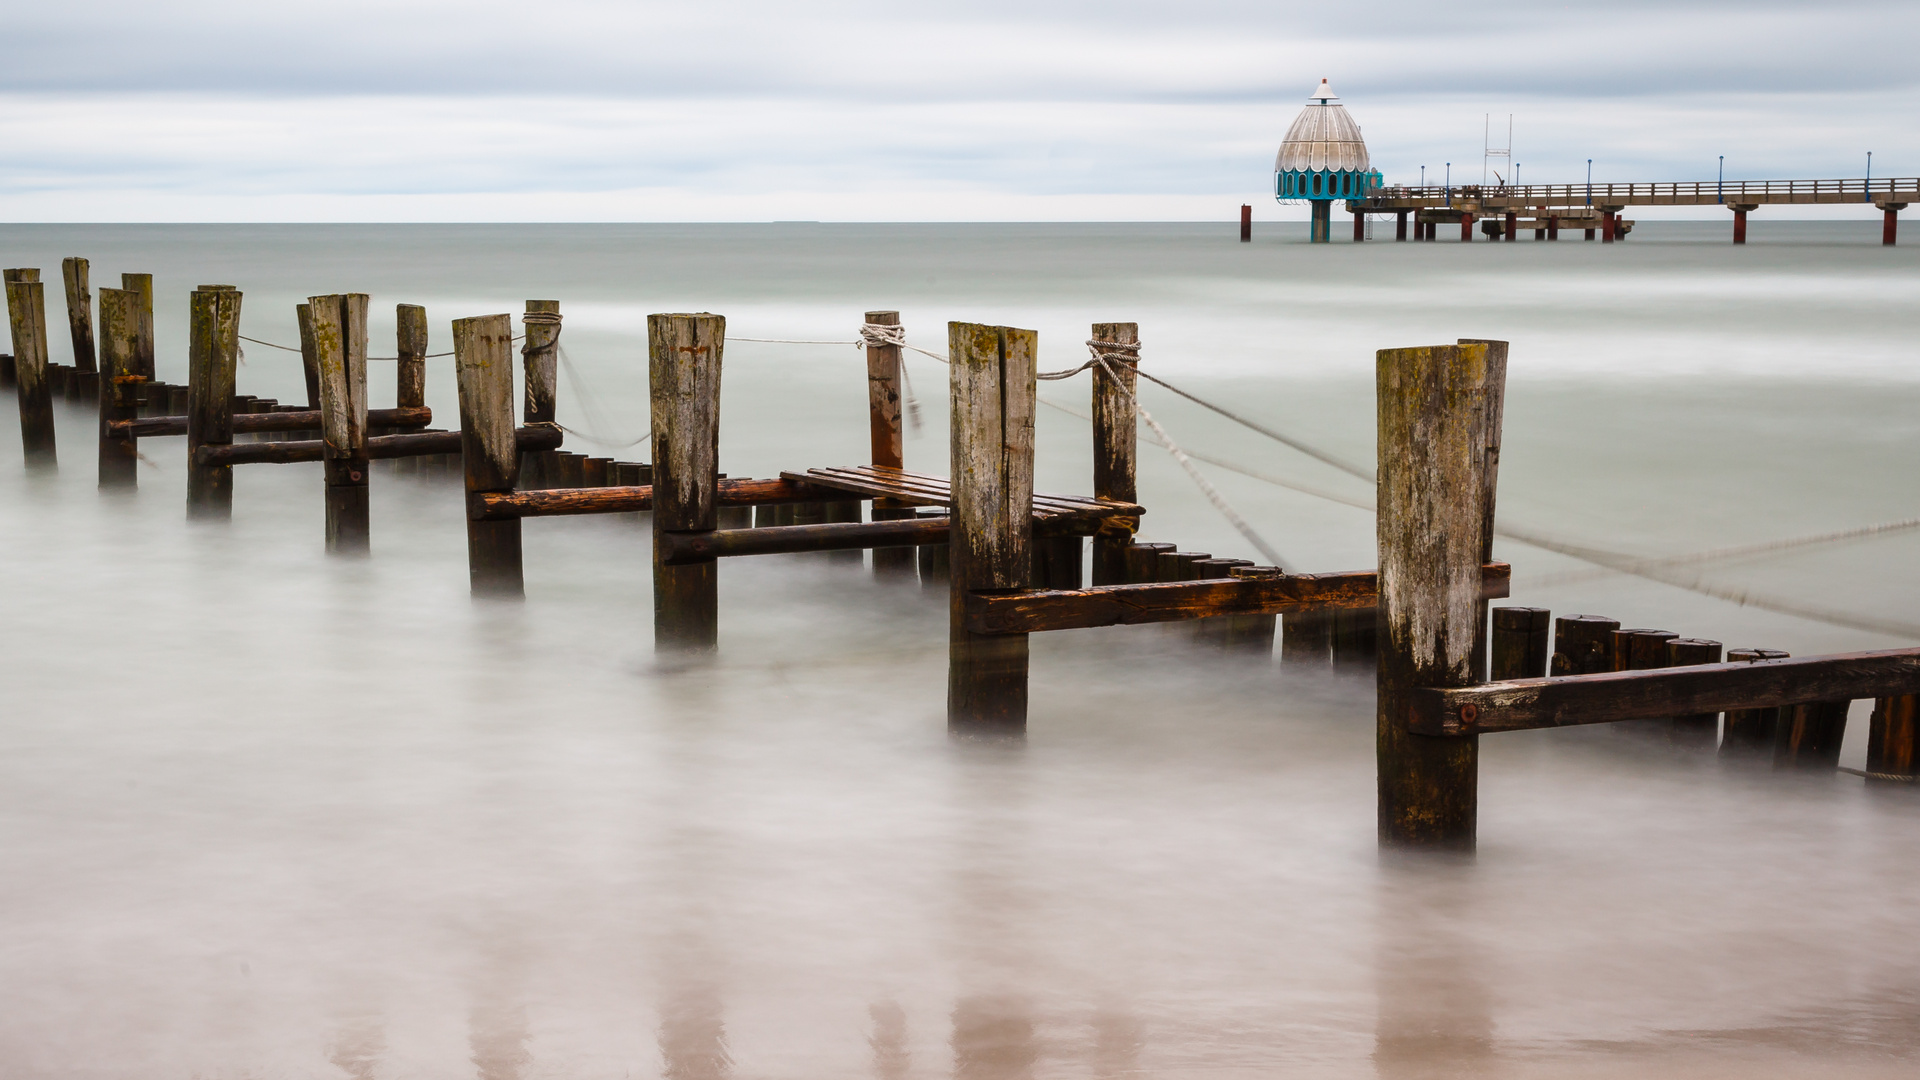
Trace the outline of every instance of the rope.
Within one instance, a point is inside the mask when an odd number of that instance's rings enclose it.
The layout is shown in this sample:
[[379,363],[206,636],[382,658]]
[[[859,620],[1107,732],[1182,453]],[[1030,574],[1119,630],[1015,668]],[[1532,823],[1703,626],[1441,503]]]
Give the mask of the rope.
[[1377,482],[1376,474],[1372,471],[1244,417],[1172,385],[1145,371],[1138,371],[1140,376],[1216,413],[1285,445],[1369,483]]
[[1107,351],[1102,347],[1113,344],[1088,341],[1092,358],[1128,399],[1137,414],[1160,438],[1166,448],[1220,513],[1276,568],[1288,563],[1230,506],[1214,486],[1208,481],[1166,431],[1139,403],[1134,394],[1118,378],[1109,364],[1109,360],[1126,361],[1137,357],[1139,345],[1123,346]]
[[[237,334],[240,340],[271,348],[300,354],[301,348],[286,346]],[[443,352],[423,355],[420,359],[429,359],[450,357],[456,355],[453,350]],[[368,356],[367,361],[396,362],[400,357]],[[516,341],[523,340],[525,335],[517,335],[510,339]],[[239,359],[244,362],[244,351],[240,350]],[[556,313],[555,320],[559,319]]]
[[1866,771],[1843,766],[1837,766],[1838,771],[1870,779],[1885,781],[1912,783],[1920,780],[1920,776],[1899,774],[1882,773]]
[[[553,344],[561,369],[590,427],[605,430],[608,426],[607,419],[598,406],[598,397],[572,363],[566,349],[556,340]],[[568,432],[593,444],[613,449],[627,449],[647,441],[651,436],[650,432],[632,440],[624,441],[578,431],[561,425],[556,425]]]
[[[912,348],[904,341],[905,328],[897,325],[887,325],[868,322],[862,324],[860,331],[861,341],[854,344],[868,348],[891,346],[900,349]],[[912,390],[910,379],[903,355],[897,355],[897,374],[900,381],[903,402],[906,407],[910,431],[917,435],[921,429],[920,406]]]

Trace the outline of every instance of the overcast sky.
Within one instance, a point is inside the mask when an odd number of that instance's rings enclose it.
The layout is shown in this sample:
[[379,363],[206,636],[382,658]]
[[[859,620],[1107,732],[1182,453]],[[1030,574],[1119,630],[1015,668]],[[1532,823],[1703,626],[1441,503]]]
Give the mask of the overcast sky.
[[930,4],[713,0],[697,3],[461,0],[307,3],[96,0],[82,6],[0,0],[0,220],[846,220],[1223,219],[1244,201],[1275,217],[1269,186],[1276,143],[1320,77],[1328,77],[1364,130],[1375,165],[1393,182],[1481,175],[1484,115],[1512,116],[1522,182],[1581,180],[1591,156],[1596,180],[1711,179],[1723,153],[1729,179],[1860,176],[1873,150],[1875,175],[1920,175],[1920,3],[1673,0],[1570,5],[1372,2],[1302,13],[1286,3],[1051,0]]

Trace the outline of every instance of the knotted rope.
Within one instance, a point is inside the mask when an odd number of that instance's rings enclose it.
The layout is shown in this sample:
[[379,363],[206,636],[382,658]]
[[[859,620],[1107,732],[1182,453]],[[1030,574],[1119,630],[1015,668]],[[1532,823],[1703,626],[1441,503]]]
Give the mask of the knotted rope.
[[[861,325],[859,347],[872,348],[891,346],[897,349],[913,349],[905,340],[905,330],[903,326],[867,322]],[[921,430],[920,406],[913,392],[909,374],[903,355],[896,354],[896,368],[901,390],[902,401],[905,406],[910,430],[917,433]]]

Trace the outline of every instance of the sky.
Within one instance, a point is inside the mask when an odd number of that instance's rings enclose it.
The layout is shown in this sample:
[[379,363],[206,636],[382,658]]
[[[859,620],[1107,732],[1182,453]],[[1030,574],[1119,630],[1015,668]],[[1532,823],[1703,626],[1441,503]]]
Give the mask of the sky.
[[0,0],[0,221],[323,221],[1222,220],[1250,201],[1262,219],[1302,215],[1270,198],[1272,159],[1285,129],[1322,76],[1343,96],[1388,183],[1480,179],[1489,114],[1500,144],[1509,113],[1521,182],[1582,181],[1590,157],[1595,181],[1714,179],[1722,154],[1728,179],[1856,177],[1875,176],[1920,176],[1920,4],[1857,0],[1797,3],[1617,0],[1603,5],[1372,2],[1358,5],[1064,0],[955,3],[708,1],[702,3],[396,0],[293,4],[259,0],[95,0],[83,6]]

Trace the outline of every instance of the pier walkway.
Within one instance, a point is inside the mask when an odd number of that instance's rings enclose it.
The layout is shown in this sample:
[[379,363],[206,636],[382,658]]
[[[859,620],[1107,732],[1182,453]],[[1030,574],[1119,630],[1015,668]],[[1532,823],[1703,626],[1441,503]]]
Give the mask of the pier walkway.
[[1734,243],[1745,243],[1746,215],[1764,205],[1860,204],[1873,206],[1884,212],[1883,244],[1895,244],[1898,212],[1920,199],[1920,178],[1850,179],[1701,182],[1422,186],[1387,187],[1374,190],[1366,198],[1347,201],[1347,209],[1355,216],[1355,238],[1362,238],[1367,215],[1392,214],[1398,218],[1396,240],[1407,240],[1407,218],[1412,215],[1418,228],[1415,239],[1434,239],[1434,228],[1439,222],[1460,223],[1462,240],[1470,240],[1473,221],[1483,219],[1482,228],[1489,235],[1514,240],[1520,228],[1533,228],[1537,239],[1557,239],[1559,228],[1581,228],[1590,241],[1597,229],[1606,243],[1624,235],[1632,226],[1618,217],[1629,206],[1724,206],[1734,214]]

